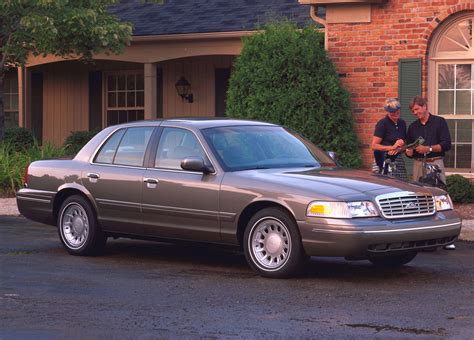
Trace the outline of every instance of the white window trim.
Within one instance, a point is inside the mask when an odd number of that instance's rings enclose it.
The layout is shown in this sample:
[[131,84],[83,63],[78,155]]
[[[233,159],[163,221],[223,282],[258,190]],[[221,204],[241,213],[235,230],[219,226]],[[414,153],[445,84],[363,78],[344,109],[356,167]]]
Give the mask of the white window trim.
[[[438,102],[438,69],[441,64],[469,64],[474,65],[474,36],[471,44],[471,48],[465,52],[437,52],[437,49],[446,32],[463,20],[471,18],[474,20],[474,11],[469,11],[452,17],[443,22],[433,34],[433,38],[428,53],[428,63],[427,84],[429,109],[434,114],[439,114]],[[439,115],[448,120],[456,120],[465,119],[474,121],[474,112],[471,114],[445,114]],[[465,174],[470,169],[458,168],[447,168],[447,174],[452,174],[456,173]],[[470,173],[474,172],[474,128],[472,134],[471,168]],[[456,136],[451,136],[453,141],[455,141]]]
[[[117,70],[105,72],[103,74],[103,105],[102,126],[107,127],[107,123],[108,111],[123,110],[145,110],[145,104],[142,106],[127,107],[129,106],[121,107],[109,107],[108,102],[108,77],[111,75],[115,76],[124,75],[135,74],[140,74],[144,76],[144,70],[139,68],[135,69],[127,70]],[[143,89],[144,97],[145,95],[145,89]],[[143,90],[138,90],[141,91]]]

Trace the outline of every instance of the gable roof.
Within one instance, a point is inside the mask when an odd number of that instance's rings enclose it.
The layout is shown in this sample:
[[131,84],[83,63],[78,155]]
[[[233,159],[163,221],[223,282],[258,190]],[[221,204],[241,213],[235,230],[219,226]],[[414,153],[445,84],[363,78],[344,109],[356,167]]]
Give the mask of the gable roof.
[[309,15],[309,6],[299,4],[297,0],[164,0],[164,4],[148,3],[142,0],[122,0],[117,4],[112,6],[109,11],[123,21],[133,23],[133,36],[163,35],[195,33],[226,32],[256,30],[266,23],[273,20],[288,19],[300,25],[312,22]]

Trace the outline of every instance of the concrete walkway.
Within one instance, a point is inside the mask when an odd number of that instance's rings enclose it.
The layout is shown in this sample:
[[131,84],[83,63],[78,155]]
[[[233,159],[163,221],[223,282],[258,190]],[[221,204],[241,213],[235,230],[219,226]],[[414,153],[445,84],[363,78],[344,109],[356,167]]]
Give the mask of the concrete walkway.
[[[17,207],[15,198],[4,198],[0,200],[0,216],[3,215],[20,216]],[[461,234],[459,239],[467,241],[474,241],[474,220],[463,220]]]
[[3,215],[18,216],[20,215],[18,211],[16,202],[16,198],[1,198],[0,201],[0,216]]

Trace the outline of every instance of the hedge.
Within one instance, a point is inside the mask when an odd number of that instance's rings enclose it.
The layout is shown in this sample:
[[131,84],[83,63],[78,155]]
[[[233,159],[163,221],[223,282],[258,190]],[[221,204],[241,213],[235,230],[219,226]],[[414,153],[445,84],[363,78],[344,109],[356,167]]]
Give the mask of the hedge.
[[311,25],[299,30],[292,22],[268,24],[263,32],[244,39],[242,53],[236,60],[229,84],[226,115],[230,117],[265,121],[284,125],[300,133],[325,150],[335,151],[343,165],[350,167],[357,167],[361,165],[361,158],[359,145],[353,126],[353,118],[351,114],[349,93],[342,87],[337,73],[323,46],[324,36]]

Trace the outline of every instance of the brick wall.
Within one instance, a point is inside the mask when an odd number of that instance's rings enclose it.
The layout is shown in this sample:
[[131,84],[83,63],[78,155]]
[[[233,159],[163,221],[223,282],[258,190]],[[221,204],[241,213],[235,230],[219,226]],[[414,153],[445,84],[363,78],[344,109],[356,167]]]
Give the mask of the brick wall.
[[362,147],[365,167],[369,167],[372,161],[372,152],[370,148],[375,123],[385,115],[382,107],[386,97],[398,97],[398,59],[403,58],[423,58],[423,77],[422,81],[423,95],[427,95],[427,55],[430,41],[433,31],[447,18],[453,14],[468,10],[474,10],[474,0],[446,0],[434,1],[390,0],[384,4],[373,4],[371,11],[371,23],[341,24],[327,24],[329,55],[334,62],[339,73],[343,84],[352,94],[353,112],[355,125]]

